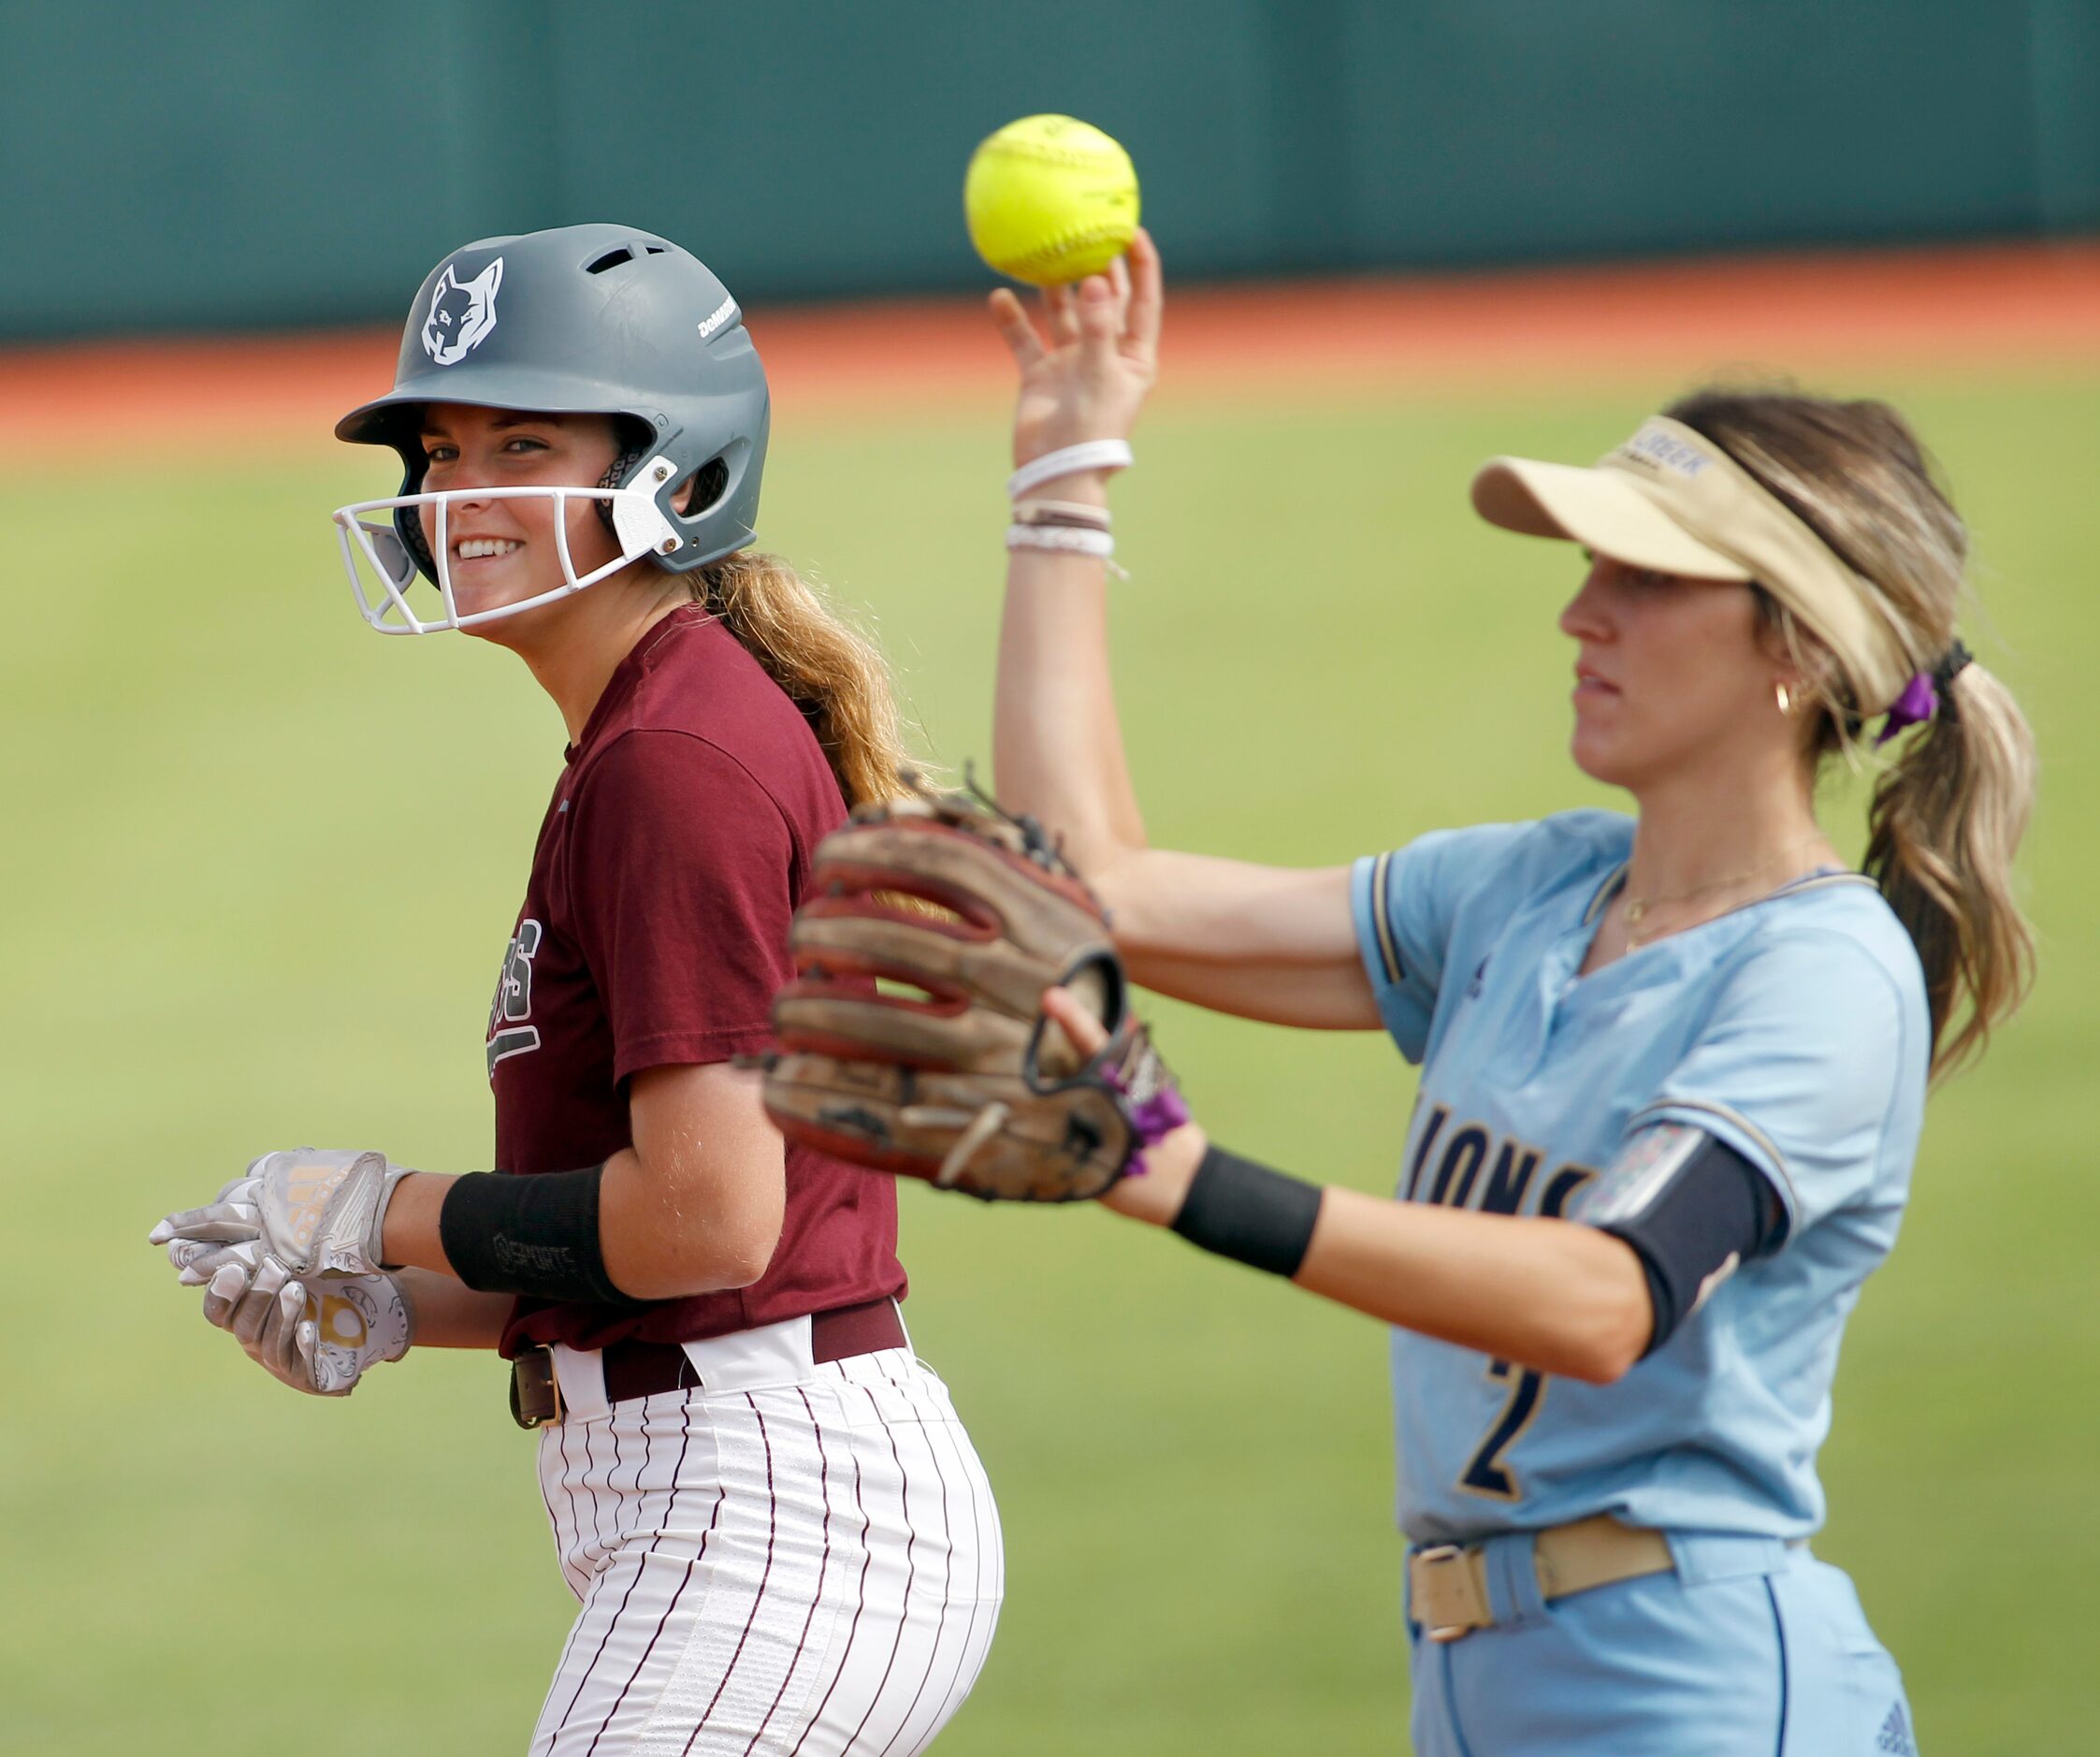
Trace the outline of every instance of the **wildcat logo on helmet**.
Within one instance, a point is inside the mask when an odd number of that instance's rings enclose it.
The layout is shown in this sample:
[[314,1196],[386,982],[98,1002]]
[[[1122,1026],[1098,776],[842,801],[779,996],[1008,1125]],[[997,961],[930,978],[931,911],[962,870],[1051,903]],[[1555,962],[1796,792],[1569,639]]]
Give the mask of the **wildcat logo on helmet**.
[[453,267],[447,264],[432,291],[430,307],[420,334],[423,346],[436,365],[448,366],[465,357],[493,330],[497,324],[496,298],[502,276],[503,259],[499,256],[475,277],[463,283],[456,279]]

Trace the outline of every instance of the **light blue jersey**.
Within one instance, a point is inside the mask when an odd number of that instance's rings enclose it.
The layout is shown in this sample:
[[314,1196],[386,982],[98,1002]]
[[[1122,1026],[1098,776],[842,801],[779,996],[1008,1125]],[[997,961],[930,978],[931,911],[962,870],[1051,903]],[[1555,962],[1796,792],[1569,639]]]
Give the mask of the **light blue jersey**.
[[1658,1351],[1608,1387],[1553,1378],[1401,1329],[1392,1336],[1401,1527],[1416,1543],[1465,1540],[1613,1512],[1637,1526],[1795,1538],[1818,1529],[1825,1512],[1814,1458],[1828,1429],[1840,1335],[1861,1285],[1894,1243],[1921,1122],[1931,1045],[1922,971],[1908,937],[1870,881],[1850,873],[1810,879],[1576,976],[1631,847],[1630,819],[1581,810],[1529,823],[1438,833],[1356,865],[1352,885],[1356,934],[1385,1024],[1405,1056],[1424,1068],[1398,1190],[1402,1198],[1509,1213],[1582,1215],[1612,1197],[1598,1180],[1644,1125],[1671,1121],[1702,1128],[1743,1154],[1771,1183],[1786,1211],[1785,1243],[1726,1279]]

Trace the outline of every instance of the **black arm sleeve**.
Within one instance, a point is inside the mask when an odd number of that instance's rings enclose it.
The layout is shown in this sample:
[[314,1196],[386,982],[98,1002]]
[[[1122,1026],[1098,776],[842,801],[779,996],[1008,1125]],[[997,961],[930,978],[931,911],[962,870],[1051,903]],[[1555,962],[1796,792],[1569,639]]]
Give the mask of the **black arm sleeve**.
[[447,1257],[461,1281],[471,1289],[516,1294],[557,1301],[639,1305],[611,1282],[603,1262],[599,1231],[600,1188],[603,1167],[576,1171],[529,1175],[478,1172],[457,1177],[446,1196],[440,1215],[440,1237]]
[[1658,1152],[1643,1143],[1643,1169],[1622,1181],[1610,1176],[1581,1218],[1628,1243],[1638,1256],[1650,1291],[1654,1329],[1643,1358],[1661,1347],[1712,1290],[1741,1263],[1775,1250],[1785,1236],[1785,1212],[1769,1183],[1754,1165],[1731,1146],[1697,1129],[1670,1125],[1673,1139]]

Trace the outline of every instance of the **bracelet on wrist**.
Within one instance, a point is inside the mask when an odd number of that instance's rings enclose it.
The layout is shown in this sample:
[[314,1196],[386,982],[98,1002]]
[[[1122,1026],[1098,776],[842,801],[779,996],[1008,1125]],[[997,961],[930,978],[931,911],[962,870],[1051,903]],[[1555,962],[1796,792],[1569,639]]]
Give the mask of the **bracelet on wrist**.
[[1008,549],[1030,548],[1086,555],[1105,559],[1114,554],[1114,538],[1108,532],[1090,529],[1043,525],[1034,526],[1016,524],[1008,528],[1006,542]]
[[1014,505],[1011,520],[1021,526],[1067,527],[1108,532],[1112,528],[1112,517],[1108,508],[1085,503],[1048,500],[1023,500]]
[[1107,530],[1059,525],[1027,525],[1017,523],[1008,527],[1005,545],[1009,551],[1031,550],[1077,556],[1101,560],[1107,570],[1120,579],[1128,579],[1128,573],[1114,561],[1115,539]]
[[1098,440],[1083,442],[1054,450],[1018,467],[1007,480],[1008,498],[1018,501],[1029,491],[1062,477],[1094,470],[1113,472],[1130,467],[1135,459],[1129,443],[1122,440]]

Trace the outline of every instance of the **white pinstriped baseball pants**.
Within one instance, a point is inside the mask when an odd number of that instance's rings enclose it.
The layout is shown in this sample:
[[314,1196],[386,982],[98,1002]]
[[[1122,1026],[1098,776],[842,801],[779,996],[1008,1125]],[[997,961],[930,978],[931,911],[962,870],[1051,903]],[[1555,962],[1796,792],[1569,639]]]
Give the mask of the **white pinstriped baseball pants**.
[[940,1380],[905,1347],[813,1365],[805,1318],[689,1345],[703,1387],[605,1404],[596,1354],[555,1350],[567,1416],[540,1432],[540,1477],[566,1580],[582,1602],[529,1747],[533,1757],[907,1757],[926,1748],[969,1692],[988,1652],[1004,1590],[1003,1542],[988,1479]]

